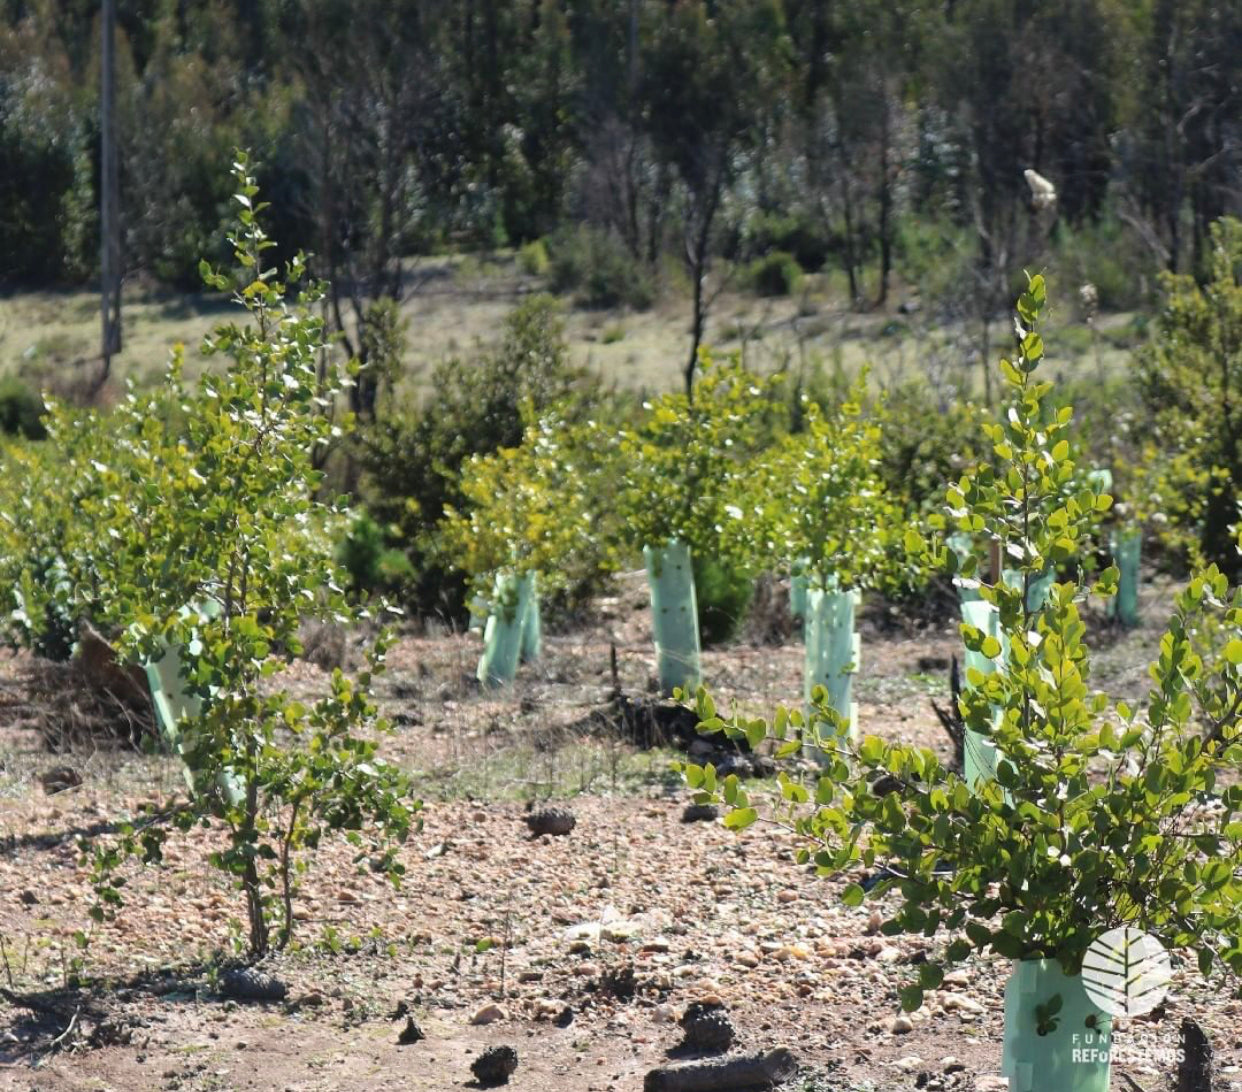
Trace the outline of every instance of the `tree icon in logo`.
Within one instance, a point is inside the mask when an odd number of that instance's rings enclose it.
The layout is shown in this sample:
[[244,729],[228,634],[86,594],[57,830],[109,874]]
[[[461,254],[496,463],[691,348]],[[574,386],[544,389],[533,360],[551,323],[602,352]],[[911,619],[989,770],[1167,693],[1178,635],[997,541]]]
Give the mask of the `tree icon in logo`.
[[1108,931],[1095,940],[1086,951],[1082,969],[1082,979],[1087,995],[1102,1011],[1110,1015],[1130,1017],[1150,1012],[1164,999],[1171,976],[1171,966],[1168,954],[1157,939],[1139,930],[1126,926]]

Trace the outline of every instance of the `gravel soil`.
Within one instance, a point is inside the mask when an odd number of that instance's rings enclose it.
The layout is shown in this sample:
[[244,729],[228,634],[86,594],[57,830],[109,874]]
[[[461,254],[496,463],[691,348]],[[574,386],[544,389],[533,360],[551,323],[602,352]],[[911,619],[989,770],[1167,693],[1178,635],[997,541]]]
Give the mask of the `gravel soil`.
[[[241,898],[206,862],[218,835],[209,829],[171,838],[163,867],[130,870],[126,907],[115,920],[90,928],[90,888],[77,843],[101,838],[145,803],[168,803],[182,790],[181,773],[169,759],[110,749],[50,755],[11,704],[0,728],[0,1089],[422,1091],[476,1087],[469,1065],[487,1046],[510,1045],[520,1055],[512,1089],[637,1092],[647,1071],[677,1055],[679,1016],[693,1000],[722,1001],[739,1033],[735,1051],[790,1046],[804,1065],[790,1092],[1000,1089],[1002,961],[967,963],[911,1018],[900,1017],[897,993],[929,950],[927,940],[877,936],[875,907],[846,908],[839,897],[848,877],[821,880],[794,863],[794,837],[770,824],[734,836],[717,822],[680,822],[688,794],[670,767],[671,751],[639,751],[603,726],[615,646],[619,686],[634,698],[649,692],[654,663],[642,584],[631,577],[588,624],[546,640],[545,656],[502,696],[480,694],[472,681],[478,637],[453,633],[402,639],[378,690],[398,729],[383,742],[386,756],[415,772],[424,802],[422,827],[400,851],[409,875],[399,891],[358,867],[343,840],[320,847],[298,897],[298,944],[261,967],[289,987],[283,1001],[241,1002],[223,997],[220,969],[235,957]],[[949,661],[961,644],[951,620],[914,627],[892,612],[868,607],[863,616],[863,662],[856,688],[863,731],[949,751],[929,700],[946,701]],[[1187,970],[1161,1011],[1120,1031],[1113,1088],[1170,1089],[1181,1019],[1192,1015],[1210,1033],[1219,1069],[1216,1090],[1242,1089],[1242,1001],[1218,982],[1205,986]],[[800,696],[801,648],[793,639],[778,648],[739,644],[705,653],[705,673],[718,702],[764,711]],[[1172,590],[1161,582],[1144,586],[1144,626],[1124,635],[1095,626],[1095,684],[1119,697],[1140,698]],[[572,808],[578,821],[570,836],[532,838],[523,820],[528,801]],[[298,662],[283,680],[311,695],[325,684],[322,668]],[[82,784],[48,796],[38,776],[66,764],[81,774]],[[20,663],[0,660],[0,695],[8,695]],[[406,1046],[397,1042],[411,1016],[425,1037]]]

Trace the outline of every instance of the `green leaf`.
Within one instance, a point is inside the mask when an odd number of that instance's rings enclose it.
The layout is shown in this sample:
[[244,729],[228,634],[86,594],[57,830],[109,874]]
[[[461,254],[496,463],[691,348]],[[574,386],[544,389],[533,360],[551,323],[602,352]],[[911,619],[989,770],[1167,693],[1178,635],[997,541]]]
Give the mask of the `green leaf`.
[[727,829],[736,830],[745,829],[758,820],[758,811],[752,807],[746,807],[729,812],[723,820],[723,824]]
[[861,885],[854,883],[850,883],[844,889],[842,893],[842,901],[848,906],[857,908],[862,905],[865,897],[865,892]]
[[899,993],[902,1009],[906,1012],[914,1012],[922,1006],[924,999],[923,989],[917,985],[908,985],[900,988]]

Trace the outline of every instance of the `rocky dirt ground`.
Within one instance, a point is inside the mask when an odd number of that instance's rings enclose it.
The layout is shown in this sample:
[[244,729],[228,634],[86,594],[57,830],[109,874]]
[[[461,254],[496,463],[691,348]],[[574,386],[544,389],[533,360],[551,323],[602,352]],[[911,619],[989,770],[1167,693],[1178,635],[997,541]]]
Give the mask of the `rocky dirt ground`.
[[[470,684],[477,642],[469,635],[405,638],[393,652],[380,694],[398,726],[385,751],[417,773],[425,805],[422,827],[402,850],[409,877],[399,892],[354,867],[344,843],[321,847],[300,897],[298,947],[264,965],[289,986],[284,1002],[240,1003],[221,998],[221,961],[232,958],[240,898],[206,863],[210,831],[177,837],[162,868],[132,871],[127,909],[80,948],[73,934],[86,929],[89,892],[76,841],[106,835],[110,823],[178,792],[181,774],[168,760],[111,749],[51,756],[34,733],[12,718],[0,731],[0,989],[41,998],[38,1010],[0,1002],[0,1089],[437,1091],[475,1086],[469,1064],[486,1046],[511,1045],[520,1057],[512,1088],[633,1092],[681,1041],[676,1019],[692,1000],[717,999],[729,1007],[742,1051],[788,1045],[802,1064],[787,1092],[999,1089],[1002,963],[977,961],[954,973],[918,1014],[901,1017],[896,992],[922,957],[926,941],[876,936],[874,907],[846,908],[838,898],[847,878],[820,880],[795,864],[791,836],[768,825],[733,836],[717,823],[680,821],[688,795],[670,768],[671,751],[637,749],[593,721],[612,689],[609,646],[616,645],[620,687],[635,698],[647,692],[654,665],[641,583],[629,580],[588,627],[548,639],[544,658],[502,697],[483,696]],[[929,700],[947,698],[946,671],[959,642],[953,624],[905,626],[896,614],[872,608],[863,616],[864,653],[857,690],[864,730],[948,750]],[[1242,1001],[1218,983],[1206,988],[1188,973],[1157,1017],[1122,1030],[1113,1088],[1169,1089],[1181,1017],[1192,1014],[1212,1035],[1223,1090],[1242,1088]],[[800,694],[800,648],[792,639],[778,648],[738,644],[705,654],[708,683],[718,694],[763,709]],[[1159,583],[1144,588],[1145,626],[1127,634],[1096,628],[1096,685],[1118,695],[1140,696],[1172,589]],[[568,837],[531,837],[522,819],[527,801],[547,799],[574,809],[578,825]],[[38,776],[63,764],[81,773],[81,785],[48,795]],[[304,662],[289,672],[294,684],[312,690],[323,683],[320,669]],[[404,1046],[399,1040],[411,1015],[425,1038]],[[18,661],[0,661],[0,686],[11,688]]]

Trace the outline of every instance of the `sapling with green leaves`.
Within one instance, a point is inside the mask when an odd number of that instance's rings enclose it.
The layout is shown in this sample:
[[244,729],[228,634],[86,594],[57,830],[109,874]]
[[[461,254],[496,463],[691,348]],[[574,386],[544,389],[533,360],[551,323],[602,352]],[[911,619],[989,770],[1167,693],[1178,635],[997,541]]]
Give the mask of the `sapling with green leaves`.
[[865,412],[866,375],[853,385],[846,399],[830,413],[803,395],[800,430],[783,436],[756,463],[753,473],[763,505],[750,517],[758,533],[754,536],[768,545],[768,562],[775,571],[796,575],[805,588],[805,700],[823,685],[827,700],[845,724],[853,727],[850,681],[859,668],[860,643],[854,631],[855,605],[863,590],[909,583],[918,559],[908,557],[903,545],[901,510],[886,488],[881,471],[883,434],[879,412]]
[[738,361],[716,362],[703,350],[700,376],[692,400],[683,393],[668,393],[645,406],[646,414],[635,428],[623,431],[616,442],[620,477],[615,506],[629,546],[644,552],[651,586],[661,682],[667,691],[699,683],[699,637],[692,568],[694,558],[712,559],[727,569],[753,571],[765,551],[754,533],[764,501],[752,473],[754,458],[767,442],[777,404],[766,396],[770,382],[746,370]]
[[602,533],[598,499],[591,489],[593,462],[593,426],[569,423],[552,411],[527,427],[521,446],[474,456],[463,465],[459,485],[465,503],[459,508],[447,505],[439,532],[439,548],[450,565],[469,574],[474,601],[487,603],[491,614],[480,678],[485,682],[502,683],[512,681],[522,641],[537,621],[538,594],[565,589],[573,573],[572,560],[586,542]]
[[[307,282],[300,255],[281,273],[267,264],[269,248],[250,164],[241,155],[235,167],[238,215],[230,236],[238,271],[228,274],[201,267],[208,286],[232,293],[248,321],[221,324],[205,339],[204,352],[227,359],[226,368],[207,371],[191,391],[182,384],[182,350],[178,346],[161,392],[129,395],[110,422],[99,451],[73,465],[84,476],[76,518],[91,529],[68,558],[74,609],[114,638],[122,658],[151,661],[173,646],[180,659],[183,690],[198,701],[199,714],[178,725],[178,749],[192,775],[191,800],[163,816],[185,829],[195,824],[220,828],[226,837],[211,862],[235,879],[244,896],[249,947],[254,956],[291,939],[294,899],[307,856],[329,832],[343,832],[364,860],[397,882],[403,871],[394,849],[410,828],[416,808],[406,776],[378,755],[375,732],[384,728],[368,691],[374,673],[382,669],[389,638],[383,632],[369,652],[367,669],[353,679],[334,671],[327,696],[303,703],[278,684],[277,673],[300,651],[299,628],[306,618],[358,623],[368,615],[346,599],[325,528],[341,515],[316,499],[321,480],[315,456],[348,425],[331,412],[348,376],[323,364],[327,333],[315,307],[322,289]],[[133,853],[158,862],[169,823],[151,821],[123,826],[118,838],[83,843],[94,867],[97,919],[121,905],[122,862]],[[73,434],[73,419],[57,417],[52,436]]]
[[[942,981],[945,965],[992,951],[1061,982],[1040,1004],[1082,997],[1079,975],[1087,947],[1106,930],[1125,925],[1149,934],[1171,949],[1189,949],[1204,975],[1223,969],[1242,973],[1242,787],[1237,776],[1242,755],[1242,597],[1213,566],[1196,574],[1179,596],[1151,673],[1152,687],[1142,709],[1092,691],[1082,607],[1088,596],[1114,594],[1117,572],[1109,568],[1091,585],[1075,566],[1087,531],[1112,501],[1087,485],[1066,491],[1075,474],[1067,437],[1073,410],[1050,408],[1050,384],[1036,378],[1044,351],[1037,325],[1047,299],[1043,278],[1035,276],[1018,302],[1018,352],[999,366],[1009,401],[1003,420],[985,430],[995,456],[950,487],[936,530],[969,532],[995,543],[1014,580],[991,583],[970,556],[956,574],[998,610],[1000,638],[964,624],[966,645],[996,663],[990,675],[973,669],[960,705],[968,726],[996,747],[996,779],[970,786],[925,748],[869,736],[856,743],[841,739],[816,783],[808,785],[785,775],[770,817],[801,837],[800,863],[813,862],[824,875],[869,870],[880,879],[868,890],[853,881],[843,891],[849,906],[876,898],[885,935],[917,934],[943,942],[900,997],[909,1010]],[[786,752],[832,710],[779,709],[771,719],[719,715],[708,693],[698,692],[702,730],[774,740]],[[758,805],[732,777],[719,784],[710,768],[689,765],[684,774],[703,799],[721,799],[729,806],[726,825],[743,828],[761,817]],[[1042,606],[1031,604],[1029,586],[1051,563],[1079,574],[1054,585]],[[953,571],[959,563],[953,553],[908,531],[909,546]],[[1226,633],[1209,656],[1195,643],[1206,626]],[[1006,1026],[1007,1065],[1011,1043],[1031,1028]],[[1048,1071],[1065,1076],[1060,1040]]]

